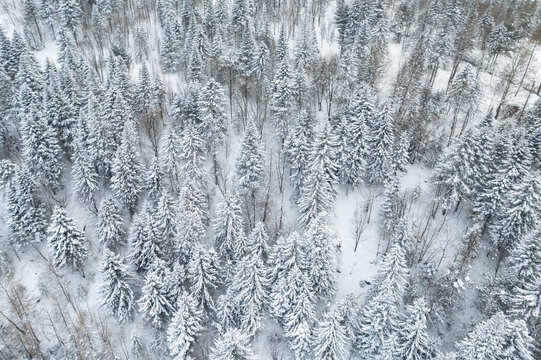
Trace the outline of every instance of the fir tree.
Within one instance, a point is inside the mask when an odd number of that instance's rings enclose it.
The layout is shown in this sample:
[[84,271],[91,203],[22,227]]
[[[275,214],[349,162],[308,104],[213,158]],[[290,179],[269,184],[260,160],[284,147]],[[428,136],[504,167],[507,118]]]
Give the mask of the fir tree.
[[166,131],[161,145],[159,153],[160,165],[164,172],[170,177],[174,187],[175,189],[179,181],[179,177],[181,172],[180,167],[182,156],[182,152],[180,139],[175,130],[172,126],[169,126]]
[[536,228],[527,235],[523,236],[512,253],[511,260],[511,264],[516,273],[516,274],[520,281],[523,281],[531,279],[541,270],[541,226],[538,224]]
[[153,202],[157,202],[160,198],[162,194],[164,185],[163,182],[163,173],[160,166],[159,160],[156,156],[152,161],[150,168],[147,171],[145,178],[145,186],[148,191],[148,196]]
[[74,270],[83,271],[84,263],[87,257],[88,252],[84,235],[78,228],[72,219],[67,216],[65,209],[57,207],[54,211],[51,221],[47,231],[48,235],[47,239],[51,258],[53,265],[59,268],[69,264]]
[[121,324],[130,319],[133,315],[135,303],[133,291],[130,284],[133,277],[127,265],[123,264],[120,256],[105,248],[100,271],[102,278],[102,284],[100,288],[100,293],[103,297],[102,303]]

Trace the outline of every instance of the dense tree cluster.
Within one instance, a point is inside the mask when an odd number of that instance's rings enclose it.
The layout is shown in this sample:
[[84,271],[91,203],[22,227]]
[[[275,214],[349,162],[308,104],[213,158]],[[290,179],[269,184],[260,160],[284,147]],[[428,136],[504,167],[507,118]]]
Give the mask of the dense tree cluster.
[[[246,360],[265,358],[329,360],[362,359],[513,359],[532,360],[541,356],[541,86],[530,81],[541,37],[541,7],[535,1],[401,0],[376,1],[132,0],[7,0],[0,7],[12,25],[0,29],[0,212],[4,220],[0,225],[0,359],[185,359]],[[375,276],[352,274],[370,268],[355,262],[373,250]],[[424,186],[410,190],[408,181],[421,172]],[[354,224],[344,223],[343,206]],[[443,234],[443,226],[458,226]],[[357,209],[349,208],[355,198]]]

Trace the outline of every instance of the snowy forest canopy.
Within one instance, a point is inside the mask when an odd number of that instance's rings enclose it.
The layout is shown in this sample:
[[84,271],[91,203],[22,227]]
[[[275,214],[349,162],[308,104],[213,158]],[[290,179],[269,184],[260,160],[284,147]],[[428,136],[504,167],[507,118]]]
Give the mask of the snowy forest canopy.
[[16,359],[71,360],[101,359],[248,360],[254,359],[359,360],[535,360],[541,355],[541,3],[527,0],[0,0],[0,360]]

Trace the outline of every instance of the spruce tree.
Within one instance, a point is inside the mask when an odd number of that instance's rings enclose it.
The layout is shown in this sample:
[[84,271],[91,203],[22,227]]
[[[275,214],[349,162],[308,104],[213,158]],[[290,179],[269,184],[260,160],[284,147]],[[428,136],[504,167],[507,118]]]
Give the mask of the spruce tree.
[[424,299],[420,298],[414,301],[413,304],[407,306],[404,318],[397,323],[397,346],[395,356],[400,359],[422,360],[423,359],[435,359],[438,354],[436,343],[429,336],[426,329],[427,315],[429,310]]
[[124,235],[125,237],[125,229],[120,210],[115,200],[111,197],[108,197],[103,200],[98,213],[98,219],[96,225],[96,237],[101,244],[109,248],[113,249],[121,245],[125,244]]
[[239,259],[239,254],[236,253],[239,244],[244,242],[244,236],[245,238],[242,210],[235,194],[226,194],[221,202],[218,206],[216,211],[215,234],[215,246],[225,266],[229,266],[228,264]]
[[145,282],[142,288],[142,296],[138,301],[143,320],[147,322],[154,327],[158,329],[161,329],[166,321],[174,311],[174,307],[171,303],[168,297],[167,288],[162,277],[160,275],[160,270],[157,268],[148,272],[145,278]]
[[312,359],[317,360],[341,360],[346,358],[346,349],[347,343],[346,330],[342,323],[343,319],[336,307],[331,307],[323,316],[318,325],[314,331],[313,344],[314,346]]
[[232,328],[228,330],[216,339],[214,346],[209,356],[209,360],[255,360],[256,357],[251,347],[250,341],[250,337],[239,329]]
[[196,244],[192,252],[192,256],[188,262],[187,269],[188,280],[190,284],[190,293],[196,300],[200,308],[209,311],[214,311],[214,306],[213,293],[220,283],[220,267],[219,260],[214,248],[208,249],[201,244]]
[[297,116],[297,120],[291,132],[289,133],[286,144],[287,158],[289,162],[291,171],[291,182],[298,193],[309,172],[308,167],[311,150],[311,145],[313,142],[315,135],[314,129],[315,121],[311,115],[305,110],[301,110]]
[[128,210],[133,211],[137,203],[140,192],[141,178],[141,173],[140,158],[137,131],[134,121],[128,120],[125,124],[122,136],[122,141],[116,153],[112,166],[113,175],[111,179],[111,187],[119,202],[126,206]]
[[313,285],[313,291],[316,299],[330,299],[334,293],[336,285],[336,266],[334,242],[335,240],[332,235],[328,224],[328,215],[325,213],[320,213],[316,219],[311,224],[305,235],[306,239],[307,259],[306,263],[307,267],[306,271]]
[[134,277],[127,266],[122,261],[119,255],[108,249],[105,248],[100,271],[102,279],[102,283],[100,287],[100,293],[103,297],[102,303],[109,311],[121,324],[132,318],[135,306],[134,294],[130,284]]
[[367,162],[367,169],[368,177],[370,182],[382,182],[385,178],[387,172],[393,161],[392,157],[393,153],[394,139],[393,131],[394,121],[392,116],[390,107],[385,104],[375,117],[369,127],[369,134],[368,146],[369,156]]
[[87,257],[88,250],[85,243],[86,241],[84,235],[72,219],[67,216],[65,209],[56,207],[52,216],[51,221],[47,231],[48,237],[47,238],[51,260],[54,266],[61,267],[68,265],[74,269],[79,271],[83,271],[84,263]]
[[253,123],[250,123],[247,127],[242,142],[240,152],[237,158],[235,166],[235,177],[237,182],[238,192],[240,195],[249,194],[254,197],[254,192],[263,185],[263,181],[265,170],[265,158],[262,143],[259,135]]
[[179,298],[177,304],[177,309],[174,313],[167,330],[167,338],[170,355],[176,360],[190,359],[193,351],[191,347],[197,337],[203,328],[202,323],[203,313],[197,305],[197,301],[185,291]]
[[296,358],[300,360],[309,358],[310,352],[312,345],[312,335],[313,325],[315,321],[315,299],[312,288],[312,283],[309,277],[295,265],[290,271],[287,277],[288,279],[287,283],[288,287],[284,289],[287,293],[286,297],[291,300],[290,307],[285,309],[283,318],[284,334],[288,340]]

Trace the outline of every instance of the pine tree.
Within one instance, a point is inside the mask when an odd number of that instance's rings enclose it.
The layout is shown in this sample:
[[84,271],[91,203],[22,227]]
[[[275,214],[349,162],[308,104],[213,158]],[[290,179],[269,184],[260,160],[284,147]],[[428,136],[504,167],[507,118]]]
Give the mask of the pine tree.
[[177,308],[167,329],[167,338],[170,355],[176,360],[191,359],[190,354],[193,350],[191,346],[202,329],[202,321],[203,313],[197,305],[197,301],[190,295],[185,292],[179,298],[177,304]]
[[335,258],[334,239],[328,225],[328,215],[325,213],[320,213],[316,219],[311,224],[306,234],[307,250],[307,273],[310,278],[313,285],[313,291],[316,299],[329,299],[333,296],[336,284],[335,268],[336,270]]
[[96,225],[96,236],[100,243],[109,248],[113,249],[121,245],[125,244],[124,238],[125,230],[120,210],[116,202],[111,196],[103,200],[98,215],[98,219]]
[[250,337],[241,331],[242,330],[232,328],[228,330],[223,334],[217,338],[209,357],[210,360],[255,360],[256,357],[250,345]]
[[59,268],[69,264],[74,270],[83,271],[83,267],[88,253],[84,235],[81,230],[79,230],[74,221],[67,216],[65,209],[57,207],[54,211],[51,221],[47,231],[48,235],[47,239],[51,258],[53,265]]
[[[286,291],[293,282],[291,276],[299,271],[306,271],[308,259],[306,245],[297,233],[293,232],[286,238],[279,238],[267,263],[275,265],[271,270],[270,282],[272,286],[270,294],[270,307],[272,315],[278,320],[283,322],[286,313],[292,308],[294,299],[291,292]],[[306,277],[310,280],[310,274],[306,272]]]
[[[397,242],[395,242],[384,256],[376,277],[376,289],[389,290],[392,292],[390,294],[398,303],[401,299],[408,281],[409,271],[406,261],[406,252],[404,248],[404,244]],[[397,238],[393,236],[393,240],[397,240]]]
[[175,310],[167,295],[167,289],[162,277],[160,276],[159,267],[148,272],[145,278],[145,283],[142,289],[142,296],[138,301],[143,320],[147,322],[154,327],[158,329],[162,328],[165,322]]
[[342,323],[343,319],[336,307],[331,307],[323,316],[314,332],[313,345],[314,343],[313,356],[313,360],[339,360],[346,359],[346,349],[347,343],[346,330]]
[[130,284],[134,277],[127,265],[123,264],[120,256],[105,248],[100,271],[102,278],[102,283],[100,287],[100,293],[103,298],[102,303],[121,324],[130,319],[133,315],[135,303],[133,291]]
[[208,147],[211,153],[215,154],[219,145],[221,145],[227,133],[228,127],[228,119],[225,111],[224,94],[223,87],[218,82],[211,78],[207,83],[204,89],[204,93],[201,100],[202,113],[203,113],[202,123],[205,130],[204,132]]
[[122,136],[122,142],[117,151],[112,167],[113,175],[111,179],[111,188],[120,202],[128,208],[132,212],[137,203],[140,192],[141,175],[140,160],[140,156],[138,148],[138,141],[137,130],[133,121],[128,120],[125,124]]
[[58,4],[58,10],[59,14],[63,27],[69,29],[73,32],[75,32],[79,23],[81,19],[81,8],[79,2],[75,0],[60,0]]
[[385,179],[385,175],[392,163],[393,148],[394,144],[393,129],[393,119],[390,107],[386,104],[376,116],[371,124],[369,124],[369,133],[370,133],[368,142],[369,156],[367,162],[367,170],[369,181],[374,182],[381,182]]
[[509,302],[511,307],[511,313],[525,320],[530,323],[534,324],[539,321],[541,314],[541,277],[537,274],[532,277],[526,279],[520,286],[515,286],[509,298]]
[[253,123],[250,123],[247,127],[242,142],[240,152],[237,158],[235,166],[235,175],[237,182],[238,190],[240,195],[249,194],[254,195],[255,191],[263,185],[263,179],[265,171],[265,158],[262,143],[259,135]]
[[249,235],[246,242],[246,253],[252,256],[256,256],[264,260],[268,259],[270,251],[269,238],[265,226],[262,222],[257,222],[252,231]]
[[400,359],[416,360],[429,359],[435,359],[438,354],[437,347],[434,341],[427,334],[426,325],[428,310],[425,300],[422,298],[414,300],[413,304],[407,306],[405,314],[402,320],[397,323],[397,342],[396,357]]

